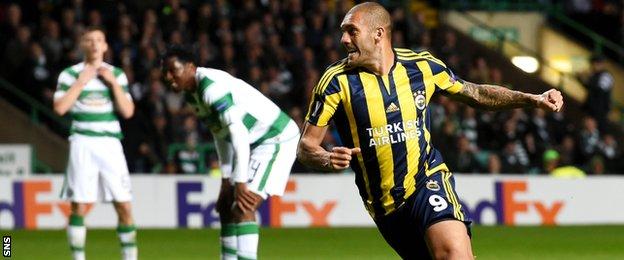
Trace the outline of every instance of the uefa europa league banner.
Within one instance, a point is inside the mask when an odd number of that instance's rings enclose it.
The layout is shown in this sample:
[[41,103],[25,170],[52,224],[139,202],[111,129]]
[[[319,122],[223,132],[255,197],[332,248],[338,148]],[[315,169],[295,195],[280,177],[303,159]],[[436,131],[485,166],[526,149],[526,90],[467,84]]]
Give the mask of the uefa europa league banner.
[[[624,200],[624,193],[618,191],[624,186],[624,177],[594,177],[582,179],[555,179],[543,176],[515,176],[461,175],[456,176],[457,191],[465,212],[476,224],[491,225],[556,225],[579,224],[624,224],[624,207],[616,207],[613,203]],[[270,198],[263,204],[258,213],[259,222],[265,226],[282,227],[337,226],[373,226],[374,224],[365,210],[354,183],[354,175],[331,175],[294,175],[288,183],[284,196]],[[201,176],[174,176],[132,175],[133,199],[133,210],[137,224],[141,227],[176,228],[181,227],[198,228],[219,226],[215,205],[221,180]],[[0,229],[24,228],[29,229],[63,228],[66,224],[70,205],[59,197],[63,184],[62,174],[49,176],[23,178],[17,177],[0,177]],[[111,204],[97,203],[90,210],[86,223],[90,227],[116,227],[116,216]]]

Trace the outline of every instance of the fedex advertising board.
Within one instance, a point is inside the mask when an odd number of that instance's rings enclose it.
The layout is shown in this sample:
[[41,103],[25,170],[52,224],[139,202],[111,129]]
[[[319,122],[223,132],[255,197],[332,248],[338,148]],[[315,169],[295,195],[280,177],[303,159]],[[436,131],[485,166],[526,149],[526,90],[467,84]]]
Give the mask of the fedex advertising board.
[[[493,225],[555,225],[578,224],[624,224],[624,208],[615,205],[624,199],[624,194],[618,191],[618,187],[624,187],[624,178],[612,177],[597,177],[574,180],[557,179],[535,176],[522,176],[516,177],[457,175],[456,179],[458,195],[467,214],[476,224]],[[342,226],[370,226],[374,224],[365,210],[357,192],[352,175],[298,175],[291,178],[283,197],[271,197],[263,204],[258,213],[258,220],[262,225],[275,227]],[[181,228],[219,227],[218,213],[214,210],[221,180],[198,176],[171,176],[133,175],[133,212],[138,225],[144,227]],[[28,178],[0,177],[0,229],[22,228],[31,229],[65,227],[70,205],[59,198],[63,183],[63,177],[58,175]],[[115,227],[117,219],[111,204],[96,203],[87,216],[86,223],[92,227]]]

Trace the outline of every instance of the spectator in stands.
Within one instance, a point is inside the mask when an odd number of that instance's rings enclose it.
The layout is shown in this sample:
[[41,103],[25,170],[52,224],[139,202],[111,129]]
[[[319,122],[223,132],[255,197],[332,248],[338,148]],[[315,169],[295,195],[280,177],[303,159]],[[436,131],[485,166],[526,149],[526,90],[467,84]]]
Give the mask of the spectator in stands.
[[614,79],[610,72],[606,70],[607,63],[606,62],[606,57],[599,55],[593,55],[590,60],[591,64],[590,76],[584,81],[584,85],[587,90],[587,98],[584,104],[584,107],[587,113],[595,119],[601,132],[606,132],[607,129],[608,115],[611,109],[611,94],[614,84]]
[[490,71],[489,67],[485,58],[481,56],[478,56],[473,59],[473,65],[472,65],[470,70],[468,76],[471,80],[481,82],[491,82],[490,75]]
[[600,138],[600,134],[595,119],[589,116],[584,118],[582,128],[579,133],[578,142],[582,158],[584,159],[582,163],[583,165],[587,165],[592,157],[594,157],[599,151]]
[[607,134],[603,136],[603,137],[599,145],[599,152],[600,156],[604,159],[605,169],[606,173],[615,173],[619,170],[618,167],[618,161],[621,157],[621,151],[618,145],[617,141],[613,135]]
[[163,166],[159,164],[162,160],[158,157],[154,151],[153,147],[152,147],[146,142],[142,142],[139,146],[138,151],[138,155],[134,160],[134,161],[130,163],[133,167],[136,173],[144,173],[161,172],[160,167]]
[[440,151],[441,152],[445,152],[446,155],[448,155],[455,152],[457,141],[457,126],[453,121],[449,120],[445,120],[442,124],[441,128],[441,132],[439,135],[435,135],[431,138],[434,138],[434,142],[433,142]]
[[539,149],[534,137],[532,133],[525,133],[523,141],[523,147],[526,152],[528,159],[528,166],[527,173],[540,173],[541,164],[540,163],[541,161],[539,157],[541,157],[543,150]]
[[491,111],[479,111],[478,117],[477,128],[478,136],[483,137],[477,140],[478,147],[483,149],[490,150],[499,149],[502,145],[496,136],[497,136],[501,128],[500,123],[496,119],[496,114]]
[[47,59],[52,67],[54,74],[60,69],[60,64],[62,60],[63,54],[63,45],[62,41],[60,37],[60,30],[58,22],[50,19],[44,21],[45,30],[44,28],[44,34],[40,42],[43,49],[45,53]]
[[176,152],[175,157],[175,161],[177,165],[177,168],[181,170],[181,173],[192,174],[200,173],[203,174],[205,173],[199,172],[201,168],[200,163],[201,162],[200,158],[200,154],[197,150],[197,144],[196,139],[189,135],[186,140],[184,148]]
[[595,156],[591,158],[588,169],[587,168],[587,173],[593,175],[601,175],[605,174],[606,168],[605,163],[603,157],[599,156]]
[[490,153],[488,156],[487,168],[487,172],[493,174],[498,174],[502,173],[502,166],[500,158],[496,153]]
[[477,160],[475,153],[474,147],[471,146],[470,141],[466,136],[462,135],[457,139],[457,143],[456,147],[455,152],[447,153],[444,160],[448,163],[449,167],[453,168],[455,172],[462,173],[470,173],[481,172],[482,170]]
[[3,59],[3,73],[8,76],[9,80],[16,82],[21,85],[26,83],[22,81],[28,76],[24,70],[28,57],[31,40],[31,31],[29,27],[22,25],[17,28],[16,37],[9,41],[4,52]]
[[[415,45],[421,42],[418,41],[421,40],[424,34],[428,34],[430,32],[429,31],[425,25],[426,17],[424,13],[422,12],[417,12],[414,16],[414,20],[412,20],[413,24],[409,26],[410,32],[413,32],[413,34],[408,35],[408,39],[411,43],[410,47],[413,49],[417,49],[420,47]],[[423,46],[422,44],[419,46]]]
[[582,178],[586,176],[586,173],[580,169],[574,166],[570,165],[560,166],[559,161],[559,153],[554,150],[550,149],[545,152],[543,156],[544,166],[544,171],[554,177],[561,178]]
[[546,120],[546,113],[542,110],[538,109],[534,109],[531,117],[529,123],[529,130],[535,138],[536,144],[538,149],[542,151],[552,143],[552,139],[550,135],[550,131],[547,118]]
[[0,27],[0,38],[3,39],[0,43],[0,50],[4,50],[7,43],[6,39],[10,39],[14,37],[22,24],[22,12],[20,7],[18,4],[12,3],[6,9],[5,18],[4,16],[5,21]]
[[502,172],[512,174],[516,174],[525,173],[528,167],[529,163],[528,158],[520,143],[516,141],[510,141],[505,144],[501,155],[502,163]]
[[444,37],[443,44],[439,49],[439,54],[441,59],[447,61],[450,57],[458,55],[457,54],[457,36],[456,36],[455,32],[449,30],[444,33]]
[[561,144],[555,149],[560,152],[560,163],[564,165],[579,165],[579,153],[577,147],[576,141],[572,135],[567,135],[562,138]]
[[462,137],[463,136],[469,141],[470,149],[474,151],[477,147],[478,137],[477,127],[478,128],[476,116],[476,112],[474,108],[467,106],[463,111],[463,115],[460,121],[459,126]]
[[32,96],[40,101],[44,100],[43,94],[45,89],[52,91],[51,87],[54,86],[54,79],[51,74],[50,66],[44,52],[42,47],[36,42],[32,42],[30,45],[29,56],[25,64],[24,68],[28,74],[22,81],[24,86],[22,89],[26,90]]
[[[179,171],[174,163],[166,160],[167,146],[185,141],[185,119],[193,112],[180,104],[184,97],[162,89],[157,55],[164,50],[167,42],[186,42],[196,50],[199,64],[226,70],[261,89],[285,110],[305,113],[310,95],[323,70],[331,63],[345,56],[333,30],[351,6],[351,1],[239,1],[234,4],[230,1],[184,1],[174,0],[161,4],[130,5],[122,1],[70,1],[65,5],[46,5],[50,8],[39,9],[40,19],[24,13],[27,2],[0,5],[0,54],[6,54],[0,66],[0,75],[22,88],[32,87],[31,95],[51,100],[50,86],[42,82],[25,84],[6,72],[22,64],[20,72],[29,73],[22,79],[37,80],[33,75],[36,68],[41,68],[42,57],[35,46],[40,45],[45,55],[45,66],[53,79],[60,69],[79,62],[82,56],[77,42],[86,24],[102,24],[115,37],[111,39],[113,50],[107,53],[107,60],[121,65],[130,81],[130,91],[137,104],[137,113],[132,122],[121,122],[131,128],[123,145],[129,150],[128,161],[133,172],[133,156],[139,156],[145,132],[153,142],[146,142],[161,161],[163,173]],[[530,166],[541,165],[541,153],[557,143],[563,164],[588,164],[591,158],[580,154],[579,127],[570,123],[562,113],[543,114],[541,110],[535,110],[530,118],[521,112],[503,113],[476,111],[448,100],[445,96],[434,95],[431,110],[432,131],[444,134],[433,135],[435,145],[446,154],[455,152],[457,141],[462,134],[471,139],[471,148],[484,154],[505,147],[509,139],[518,140],[518,147],[524,150]],[[392,13],[397,41],[401,39],[406,47],[433,52],[434,56],[442,57],[457,75],[469,75],[465,80],[480,81],[508,86],[509,79],[478,51],[473,62],[458,55],[459,36],[451,31],[426,28],[424,13],[412,13],[409,8],[396,8]],[[606,173],[620,169],[623,162],[619,158],[618,136],[602,136],[597,154],[604,158]],[[498,134],[506,131],[504,125],[511,119],[514,123],[512,138]],[[32,32],[32,36],[20,43],[20,27]],[[501,154],[497,161],[506,167],[505,156]],[[198,144],[209,139],[198,136]],[[493,166],[487,168],[491,171],[500,171]],[[204,127],[200,121],[194,128]],[[481,163],[487,163],[485,155]]]
[[430,31],[424,31],[420,36],[419,40],[415,46],[414,50],[417,51],[427,51],[432,50],[432,39]]

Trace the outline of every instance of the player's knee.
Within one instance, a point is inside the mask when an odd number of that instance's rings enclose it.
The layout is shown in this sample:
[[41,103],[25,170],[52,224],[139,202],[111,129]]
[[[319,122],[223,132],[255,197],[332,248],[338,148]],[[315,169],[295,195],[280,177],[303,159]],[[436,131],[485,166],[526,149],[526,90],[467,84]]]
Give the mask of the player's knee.
[[86,203],[80,203],[72,202],[71,205],[71,214],[73,215],[77,215],[83,217],[85,217],[87,213],[89,208],[90,208],[90,204]]
[[251,221],[255,221],[255,215],[256,211],[248,211],[244,212],[242,211],[237,207],[232,211],[232,215],[236,223],[237,222],[242,222]]
[[449,243],[449,244],[441,246],[432,250],[432,255],[433,259],[439,260],[450,259],[459,259],[457,260],[473,259],[472,253],[464,246],[460,243]]
[[121,223],[127,225],[132,224],[132,220],[131,205],[130,203],[115,203],[115,208],[117,212],[120,224]]

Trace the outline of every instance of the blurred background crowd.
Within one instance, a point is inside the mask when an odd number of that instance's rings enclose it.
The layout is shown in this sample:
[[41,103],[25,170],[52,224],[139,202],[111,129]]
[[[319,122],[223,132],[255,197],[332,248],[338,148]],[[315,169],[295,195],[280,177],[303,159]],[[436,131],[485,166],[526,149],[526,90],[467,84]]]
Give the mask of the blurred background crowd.
[[[343,57],[345,53],[339,43],[341,19],[352,5],[352,1],[292,0],[185,1],[169,0],[164,4],[157,1],[28,1],[0,4],[0,45],[3,61],[0,65],[0,75],[38,100],[51,106],[57,78],[61,70],[82,60],[79,45],[79,37],[86,26],[99,26],[105,29],[109,46],[105,61],[123,69],[131,82],[129,88],[137,107],[134,118],[122,122],[125,137],[123,141],[130,171],[140,173],[218,173],[218,162],[211,148],[211,138],[205,126],[184,103],[183,95],[171,92],[162,84],[158,57],[170,43],[192,46],[200,66],[222,69],[246,81],[274,101],[301,126],[303,122],[310,92],[327,66]],[[589,174],[624,172],[621,149],[614,136],[593,117],[567,118],[565,113],[546,113],[541,110],[516,110],[501,112],[479,111],[438,95],[431,104],[433,144],[442,152],[449,167],[456,173],[476,173],[545,174],[561,166],[572,166]],[[429,51],[442,60],[462,78],[473,82],[499,84],[520,90],[523,86],[509,86],[499,69],[490,65],[487,59],[478,55],[467,57],[457,51],[458,40],[454,32],[435,29],[426,25],[424,16],[401,8],[392,8],[392,1],[387,1],[394,22],[393,39],[395,46]],[[324,141],[327,148],[340,144],[337,134],[333,133]],[[297,163],[293,172],[313,172]]]

